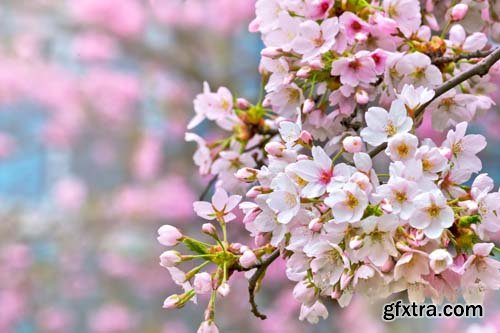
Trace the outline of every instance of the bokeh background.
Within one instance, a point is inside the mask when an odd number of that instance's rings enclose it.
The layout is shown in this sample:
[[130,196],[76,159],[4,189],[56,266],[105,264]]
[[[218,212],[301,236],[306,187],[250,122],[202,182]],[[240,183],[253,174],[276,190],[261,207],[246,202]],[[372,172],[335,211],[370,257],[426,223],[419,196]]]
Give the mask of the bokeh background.
[[[0,0],[0,333],[172,333],[195,332],[202,317],[203,306],[188,305],[184,310],[166,311],[161,307],[165,297],[177,291],[166,270],[158,265],[158,256],[163,250],[156,242],[156,229],[167,222],[197,234],[201,223],[193,214],[191,205],[208,181],[199,177],[191,159],[195,147],[184,142],[185,126],[193,114],[192,99],[207,80],[213,88],[223,85],[239,95],[255,100],[259,88],[258,64],[261,45],[259,36],[246,32],[254,10],[254,0],[28,0]],[[217,319],[222,332],[386,332],[442,332],[491,333],[500,331],[499,295],[489,297],[485,318],[473,320],[399,320],[387,325],[380,318],[382,306],[357,299],[344,311],[332,305],[329,318],[314,327],[297,321],[299,304],[294,301],[282,269],[281,262],[266,277],[266,289],[259,294],[258,301],[269,318],[265,322],[251,316],[248,305],[245,280],[240,277],[225,301],[218,304]],[[499,155],[500,119],[494,110],[474,125],[474,130],[489,135],[489,148],[482,155],[486,171],[500,182]],[[235,225],[232,230],[236,237],[246,237],[243,228]],[[205,125],[196,130],[209,137],[211,128]],[[430,134],[429,125],[420,130]]]

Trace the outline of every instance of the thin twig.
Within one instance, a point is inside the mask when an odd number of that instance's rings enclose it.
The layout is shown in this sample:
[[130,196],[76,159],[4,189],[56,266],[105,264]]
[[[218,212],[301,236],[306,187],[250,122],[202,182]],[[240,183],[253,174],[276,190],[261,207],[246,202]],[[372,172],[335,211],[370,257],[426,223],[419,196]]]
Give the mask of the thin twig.
[[[424,114],[426,107],[430,105],[432,102],[445,93],[465,81],[476,75],[483,76],[487,74],[489,70],[496,62],[500,60],[500,47],[490,52],[488,56],[467,70],[452,78],[441,85],[435,89],[435,94],[431,100],[423,104],[416,109],[414,113],[414,118],[417,119]],[[387,143],[383,143],[375,148],[369,152],[370,157],[374,157],[381,152],[387,147]]]
[[203,201],[205,197],[208,193],[212,186],[214,185],[218,178],[217,174],[216,176],[213,177],[206,186],[205,188],[201,194],[199,198],[199,201]]
[[484,58],[490,55],[494,50],[489,50],[485,51],[478,51],[451,56],[448,56],[438,57],[433,60],[432,63],[436,65],[453,62],[456,62],[460,60],[467,60],[479,58]]
[[255,294],[257,286],[261,279],[264,275],[269,265],[273,262],[278,258],[281,250],[277,249],[272,252],[272,254],[259,264],[257,269],[255,273],[251,277],[249,280],[249,285],[248,289],[249,293],[249,302],[251,306],[251,312],[257,317],[263,320],[267,319],[267,316],[259,312],[257,305],[255,301]]

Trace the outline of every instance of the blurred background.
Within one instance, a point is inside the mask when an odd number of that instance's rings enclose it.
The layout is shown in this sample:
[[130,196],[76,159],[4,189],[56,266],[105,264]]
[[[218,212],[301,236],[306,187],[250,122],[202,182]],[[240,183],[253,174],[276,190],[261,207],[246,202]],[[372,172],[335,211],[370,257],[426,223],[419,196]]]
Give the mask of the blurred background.
[[[200,179],[192,162],[193,145],[184,143],[185,126],[193,114],[192,99],[202,88],[202,81],[208,81],[213,89],[223,84],[236,95],[255,100],[259,85],[258,66],[261,44],[259,36],[246,32],[253,15],[255,0],[31,0],[0,0],[0,333],[172,333],[195,332],[205,307],[189,304],[184,310],[166,311],[162,308],[163,299],[177,290],[166,271],[158,265],[158,257],[163,250],[156,242],[156,229],[167,222],[197,234],[200,224],[190,208],[209,179]],[[269,318],[265,322],[251,316],[247,300],[246,283],[240,278],[225,301],[218,304],[217,319],[222,332],[337,332],[350,330],[370,332],[439,332],[443,330],[490,333],[500,331],[500,309],[498,296],[492,295],[486,308],[486,317],[480,320],[399,320],[388,325],[380,319],[382,305],[356,300],[344,311],[332,305],[329,318],[314,327],[297,321],[299,306],[291,295],[291,284],[286,286],[281,262],[266,277],[266,290],[258,294],[258,301]],[[500,182],[499,119],[495,110],[475,124],[474,129],[490,136],[489,149],[482,155],[486,171]],[[205,125],[196,131],[210,136],[210,128]],[[244,229],[236,226],[231,231],[245,237]],[[430,131],[427,125],[421,131]]]

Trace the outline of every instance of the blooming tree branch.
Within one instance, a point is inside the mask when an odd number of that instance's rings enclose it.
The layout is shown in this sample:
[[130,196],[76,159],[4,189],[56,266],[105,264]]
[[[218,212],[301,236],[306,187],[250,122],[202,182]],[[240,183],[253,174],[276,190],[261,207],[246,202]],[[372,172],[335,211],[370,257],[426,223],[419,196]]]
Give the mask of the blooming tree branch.
[[[414,113],[414,118],[418,119],[422,117],[426,109],[432,102],[445,93],[459,85],[465,81],[476,75],[483,76],[487,74],[491,67],[497,63],[500,59],[500,48],[496,48],[496,49],[484,52],[475,52],[474,54],[470,54],[446,58],[440,58],[441,60],[436,62],[455,62],[462,59],[467,59],[478,58],[483,56],[487,56],[475,65],[444,83],[435,89],[434,97],[417,108]],[[374,157],[387,148],[387,143],[384,143],[372,149],[369,153],[370,157]]]
[[[477,154],[487,146],[484,136],[466,133],[469,122],[495,104],[486,92],[493,90],[492,75],[500,58],[500,50],[492,47],[485,32],[467,32],[460,22],[475,10],[464,4],[443,8],[447,13],[441,22],[433,15],[431,5],[421,8],[419,1],[383,0],[375,6],[371,1],[317,1],[259,0],[256,4],[256,17],[249,29],[261,33],[265,46],[261,53],[262,90],[255,105],[221,87],[213,92],[206,82],[203,91],[194,101],[196,115],[189,124],[185,139],[198,145],[194,160],[202,175],[212,175],[215,191],[210,201],[195,201],[193,208],[199,217],[216,223],[203,223],[202,230],[210,239],[209,243],[186,236],[168,226],[159,230],[160,243],[170,246],[183,242],[194,254],[184,255],[174,251],[164,252],[162,263],[185,292],[166,298],[165,308],[180,307],[199,294],[211,294],[204,320],[198,332],[219,332],[215,322],[215,298],[227,295],[233,272],[246,272],[251,310],[260,320],[267,317],[257,309],[255,294],[271,264],[284,252],[287,278],[296,284],[292,294],[301,304],[299,319],[315,323],[329,315],[324,300],[333,298],[342,306],[348,306],[354,294],[380,299],[404,289],[412,301],[422,302],[429,296],[434,302],[455,301],[462,295],[467,302],[481,302],[486,289],[500,289],[500,264],[489,256],[495,247],[489,238],[500,229],[500,196],[488,174],[480,174],[482,163]],[[431,112],[432,124],[437,130],[448,131],[442,144],[414,134],[425,112]],[[246,245],[230,240],[227,229],[237,218],[236,209],[242,212],[242,221],[253,243]],[[204,121],[211,121],[224,133],[210,142],[190,131]],[[372,159],[381,152],[389,163],[387,170],[375,170]],[[182,262],[201,259],[202,264],[187,272],[178,269]],[[472,186],[464,185],[473,177]]]

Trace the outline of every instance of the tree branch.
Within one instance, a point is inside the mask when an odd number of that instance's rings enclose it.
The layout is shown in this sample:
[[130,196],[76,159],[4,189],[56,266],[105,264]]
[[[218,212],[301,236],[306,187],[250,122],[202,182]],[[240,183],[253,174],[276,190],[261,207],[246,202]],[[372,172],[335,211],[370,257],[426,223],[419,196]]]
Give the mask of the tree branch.
[[[500,48],[496,48],[495,50],[492,50],[490,54],[475,65],[463,72],[455,76],[451,79],[447,81],[435,89],[435,94],[433,98],[429,101],[423,104],[416,109],[414,113],[414,118],[416,119],[424,114],[426,108],[435,100],[448,91],[465,81],[476,75],[483,76],[487,74],[489,70],[496,62],[500,60]],[[370,157],[374,157],[382,151],[387,147],[387,143],[384,143],[372,149],[369,153]]]
[[263,277],[269,265],[273,262],[278,258],[281,250],[277,249],[272,252],[272,254],[259,264],[257,269],[255,273],[251,277],[249,280],[249,285],[248,289],[249,293],[249,302],[251,306],[251,312],[257,317],[263,320],[267,319],[267,316],[259,312],[257,305],[255,301],[255,294],[257,286]]
[[461,55],[439,57],[435,58],[432,62],[433,64],[438,65],[452,62],[456,62],[460,60],[467,60],[479,58],[483,58],[488,56],[495,50],[490,50],[486,51],[477,51],[469,53],[459,54]]
[[218,175],[216,175],[209,181],[201,194],[199,198],[199,201],[203,201],[205,197],[208,193],[212,186],[214,185],[218,178]]

